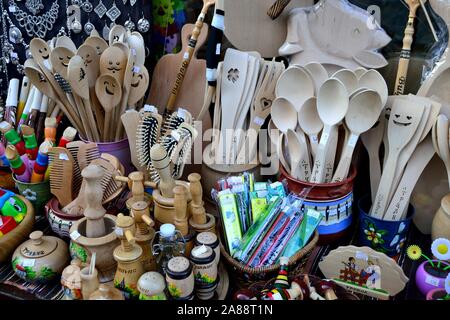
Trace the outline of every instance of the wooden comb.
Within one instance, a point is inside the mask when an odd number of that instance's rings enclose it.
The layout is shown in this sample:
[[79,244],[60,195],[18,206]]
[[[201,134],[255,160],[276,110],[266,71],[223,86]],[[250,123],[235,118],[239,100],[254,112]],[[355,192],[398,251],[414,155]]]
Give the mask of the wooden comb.
[[67,143],[66,147],[72,155],[73,159],[77,159],[74,162],[73,183],[73,193],[74,195],[78,195],[80,190],[83,179],[81,174],[81,170],[79,166],[78,159],[78,155],[80,146],[86,144],[82,141],[75,141]]
[[103,191],[103,204],[106,204],[114,199],[123,191],[126,186],[126,184],[115,180],[114,178],[119,172],[112,163],[102,158],[92,160],[91,164],[97,165],[104,169],[105,172],[101,182],[102,187]]
[[100,153],[98,149],[98,147],[96,143],[85,143],[84,145],[80,145],[78,152],[77,158],[79,167],[81,171],[86,167],[95,159],[101,158],[100,157]]
[[70,203],[73,199],[73,188],[72,190],[73,172],[74,160],[71,154],[67,149],[59,147],[53,147],[49,149],[49,150],[50,182],[51,193],[57,198],[61,206],[65,206]]

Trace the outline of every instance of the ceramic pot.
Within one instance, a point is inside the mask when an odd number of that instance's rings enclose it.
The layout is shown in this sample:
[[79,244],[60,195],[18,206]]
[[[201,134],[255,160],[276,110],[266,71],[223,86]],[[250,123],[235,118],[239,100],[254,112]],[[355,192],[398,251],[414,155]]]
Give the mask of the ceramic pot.
[[34,209],[30,201],[29,201],[22,196],[17,196],[23,203],[26,209],[23,219],[15,228],[6,234],[0,237],[0,263],[7,262],[10,258],[11,253],[28,237],[32,230],[34,225],[35,219]]
[[12,262],[12,267],[17,276],[26,281],[38,283],[46,283],[54,279],[60,275],[65,267],[69,262],[68,247],[65,242],[58,238],[50,236],[43,236],[42,231],[35,231],[30,234],[30,240],[26,241],[17,248],[13,255]]
[[447,294],[446,290],[437,288],[438,289],[434,289],[428,292],[426,296],[426,300],[442,300]]
[[70,229],[70,235],[71,239],[70,246],[70,253],[72,258],[81,260],[83,266],[89,265],[92,254],[96,251],[96,267],[98,271],[100,284],[113,281],[117,265],[117,264],[113,256],[113,250],[121,244],[115,232],[116,217],[108,214],[105,214],[104,218],[106,230],[106,235],[98,238],[89,238],[85,236],[86,232],[86,223],[87,219],[83,218],[75,222]]
[[156,272],[147,272],[140,277],[138,282],[137,287],[140,293],[139,300],[167,300],[167,298],[164,291],[166,286],[164,278],[160,273]]
[[71,264],[64,269],[62,273],[61,280],[61,284],[63,289],[64,295],[63,300],[82,300],[83,298],[81,289],[82,287],[81,269],[80,268],[82,262],[76,259],[71,261]]
[[439,238],[443,238],[450,239],[450,194],[447,194],[441,201],[441,206],[437,211],[433,219],[431,231],[432,240]]
[[[427,295],[431,290],[438,289],[445,289],[445,279],[450,271],[450,270],[445,271],[436,269],[432,267],[428,260],[424,262],[420,264],[416,271],[415,279],[416,285],[419,290],[423,295]],[[447,266],[450,264],[441,261],[441,265]],[[435,265],[439,262],[436,260],[432,260]]]
[[166,271],[166,281],[169,293],[174,300],[192,300],[194,296],[194,282],[193,265],[187,258],[183,257],[175,257],[169,260]]
[[45,211],[44,210],[45,205],[53,196],[50,190],[50,182],[46,181],[37,183],[25,183],[17,180],[14,175],[12,175],[18,190],[21,195],[31,202],[35,210],[35,215],[44,215]]
[[306,196],[302,206],[305,210],[310,209],[316,210],[323,213],[324,217],[317,228],[320,236],[319,240],[319,244],[329,244],[348,235],[351,229],[353,214],[353,188],[354,182],[357,172],[354,166],[351,167],[348,178],[341,182],[316,184],[298,180],[289,175],[280,163],[280,172],[279,181],[286,179],[289,191],[299,195],[304,189],[312,188]]
[[90,295],[89,300],[124,300],[124,298],[122,294],[119,290],[108,285],[102,284],[101,284],[96,291],[95,291]]
[[408,209],[407,219],[396,221],[390,221],[378,219],[373,217],[368,214],[371,206],[371,199],[369,195],[365,195],[358,203],[359,213],[359,245],[363,246],[367,246],[377,251],[384,253],[390,257],[397,258],[404,248],[404,244],[415,212],[414,208],[411,204]]
[[69,215],[63,212],[60,208],[58,199],[54,196],[45,206],[45,210],[47,219],[53,232],[57,234],[62,238],[70,238],[70,229],[74,223],[84,217],[83,215],[73,216],[74,215]]

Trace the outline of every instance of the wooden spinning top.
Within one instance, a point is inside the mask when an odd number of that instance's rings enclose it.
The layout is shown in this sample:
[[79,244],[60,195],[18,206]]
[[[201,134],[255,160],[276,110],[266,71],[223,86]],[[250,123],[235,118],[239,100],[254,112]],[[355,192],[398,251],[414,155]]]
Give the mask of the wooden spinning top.
[[90,165],[82,170],[82,176],[85,180],[86,183],[85,192],[86,207],[84,211],[84,215],[87,219],[86,226],[86,237],[91,238],[98,238],[106,235],[104,216],[106,212],[102,205],[103,192],[102,190],[101,181],[104,175],[104,171],[100,166],[94,165]]

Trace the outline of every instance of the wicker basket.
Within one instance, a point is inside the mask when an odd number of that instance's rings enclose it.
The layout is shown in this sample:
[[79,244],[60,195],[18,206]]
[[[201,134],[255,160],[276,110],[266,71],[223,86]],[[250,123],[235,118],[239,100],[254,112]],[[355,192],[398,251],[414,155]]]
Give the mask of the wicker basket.
[[[248,267],[231,257],[226,250],[221,241],[220,246],[221,254],[225,261],[232,271],[233,272],[228,272],[233,279],[233,283],[239,288],[247,288],[252,284],[261,281],[266,281],[276,276],[279,270],[280,266],[279,264],[254,268]],[[290,273],[293,274],[300,274],[302,269],[307,261],[310,254],[318,242],[319,236],[317,229],[312,238],[305,247],[304,247],[291,257],[289,261]]]

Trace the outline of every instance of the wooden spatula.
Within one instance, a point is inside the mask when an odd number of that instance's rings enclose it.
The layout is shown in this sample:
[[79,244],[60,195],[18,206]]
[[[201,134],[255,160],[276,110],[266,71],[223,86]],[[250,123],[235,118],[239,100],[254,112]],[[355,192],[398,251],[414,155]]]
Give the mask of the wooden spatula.
[[381,219],[384,214],[390,199],[388,199],[391,188],[392,180],[395,175],[398,159],[401,152],[413,137],[422,119],[424,109],[422,105],[406,100],[396,100],[393,105],[390,118],[388,125],[389,153],[381,178],[376,197],[370,212],[371,216]]
[[402,177],[384,217],[385,220],[397,221],[406,218],[402,215],[408,208],[410,198],[416,184],[423,171],[435,153],[432,141],[431,136],[427,136],[429,137],[419,144],[413,153],[407,165]]
[[55,147],[49,148],[49,160],[50,180],[50,184],[51,192],[58,200],[61,206],[65,206],[70,203],[73,199],[73,191],[72,187],[73,179],[73,172],[74,160],[70,152],[65,148]]

